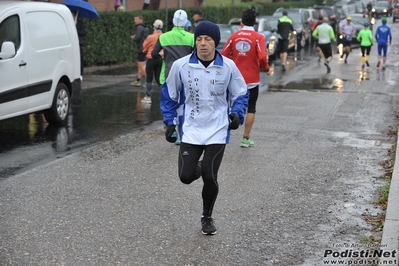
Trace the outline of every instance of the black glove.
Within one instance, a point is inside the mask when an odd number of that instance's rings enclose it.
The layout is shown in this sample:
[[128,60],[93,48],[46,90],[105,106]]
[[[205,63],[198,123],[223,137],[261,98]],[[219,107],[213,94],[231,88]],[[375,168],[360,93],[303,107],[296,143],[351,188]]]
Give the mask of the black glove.
[[235,113],[231,113],[229,116],[229,117],[231,121],[229,125],[229,130],[233,130],[238,129],[240,123],[240,119],[239,118]]
[[171,143],[172,143],[176,142],[177,138],[176,137],[172,137],[173,133],[175,133],[175,125],[170,125],[169,127],[168,125],[165,133],[166,140]]

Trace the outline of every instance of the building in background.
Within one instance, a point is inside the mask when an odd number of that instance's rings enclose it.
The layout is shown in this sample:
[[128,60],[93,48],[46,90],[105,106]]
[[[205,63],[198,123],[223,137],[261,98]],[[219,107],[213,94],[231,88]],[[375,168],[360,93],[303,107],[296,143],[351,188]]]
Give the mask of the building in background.
[[[163,9],[167,6],[167,8],[173,8],[177,9],[179,8],[184,9],[198,6],[198,0],[139,0],[123,0],[123,5],[127,11],[142,10],[144,4],[148,4],[148,10],[152,10]],[[107,11],[114,11],[115,9],[114,4],[115,0],[88,0],[95,8],[98,12]],[[50,0],[50,2],[59,3],[63,2],[65,0]]]

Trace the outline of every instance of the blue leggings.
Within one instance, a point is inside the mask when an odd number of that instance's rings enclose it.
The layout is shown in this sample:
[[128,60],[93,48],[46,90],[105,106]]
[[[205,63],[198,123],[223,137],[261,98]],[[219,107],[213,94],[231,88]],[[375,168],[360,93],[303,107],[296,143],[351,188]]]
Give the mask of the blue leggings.
[[381,51],[383,51],[383,57],[386,57],[387,53],[387,46],[386,42],[385,44],[381,43],[383,44],[378,43],[378,56],[381,56]]
[[[203,207],[203,216],[211,216],[218,193],[219,189],[217,181],[217,174],[223,157],[226,144],[196,145],[195,145],[182,142],[179,149],[178,168],[178,175],[182,183],[189,184],[199,178],[198,170],[200,172],[204,183],[202,191]],[[198,167],[198,162],[202,154],[204,152],[201,168]]]

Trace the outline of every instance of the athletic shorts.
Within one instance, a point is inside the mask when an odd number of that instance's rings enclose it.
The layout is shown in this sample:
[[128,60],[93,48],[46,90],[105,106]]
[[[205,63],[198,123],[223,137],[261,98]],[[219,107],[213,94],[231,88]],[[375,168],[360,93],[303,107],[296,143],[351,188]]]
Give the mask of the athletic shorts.
[[138,62],[145,62],[146,60],[146,53],[138,52],[137,59]]
[[278,47],[279,47],[278,51],[281,53],[286,53],[288,52],[288,48],[289,40],[287,39],[278,39]]
[[248,104],[247,113],[256,113],[256,103],[258,98],[259,90],[259,85],[256,86],[256,87],[249,89],[250,94],[249,97]]
[[327,44],[319,44],[319,46],[324,55],[325,58],[328,58],[332,56],[332,51],[331,44],[329,43]]

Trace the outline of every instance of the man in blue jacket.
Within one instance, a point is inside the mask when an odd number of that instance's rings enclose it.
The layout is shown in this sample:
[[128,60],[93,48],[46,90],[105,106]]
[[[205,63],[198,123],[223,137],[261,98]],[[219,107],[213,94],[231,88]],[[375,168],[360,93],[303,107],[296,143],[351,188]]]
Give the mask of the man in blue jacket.
[[[178,160],[178,174],[182,183],[189,184],[202,176],[204,185],[202,190],[203,210],[201,221],[203,234],[210,235],[217,233],[212,216],[212,212],[219,190],[217,179],[218,172],[223,156],[226,144],[230,141],[230,130],[236,130],[243,122],[248,103],[249,92],[243,77],[233,61],[221,55],[216,49],[220,39],[219,27],[211,22],[203,21],[195,28],[194,37],[196,49],[190,54],[175,61],[172,66],[165,82],[162,86],[160,106],[164,117],[163,121],[167,128],[165,134],[166,140],[173,143],[177,138],[172,136],[177,125],[181,142]],[[199,160],[203,154],[203,160]]]
[[380,25],[377,29],[375,33],[375,38],[378,44],[378,59],[377,68],[379,68],[381,59],[383,53],[383,64],[382,69],[385,70],[386,62],[387,58],[388,40],[391,46],[392,36],[390,27],[386,25],[387,21],[387,17],[383,17],[382,20],[382,25]]

